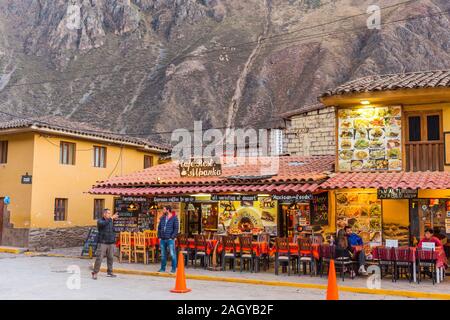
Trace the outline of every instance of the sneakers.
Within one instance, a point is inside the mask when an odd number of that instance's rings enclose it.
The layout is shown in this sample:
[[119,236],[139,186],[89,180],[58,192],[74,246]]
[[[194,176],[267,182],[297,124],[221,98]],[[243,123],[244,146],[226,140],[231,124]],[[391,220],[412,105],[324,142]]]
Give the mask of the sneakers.
[[368,275],[368,274],[364,266],[363,264],[362,267],[361,265],[358,271],[359,274],[364,275]]
[[162,269],[161,269],[156,272],[164,273],[166,271]]
[[93,272],[90,274],[92,274],[92,278],[93,280],[97,280],[97,273]]
[[171,270],[170,273],[172,274],[176,273],[176,270]]
[[107,273],[107,277],[109,277],[113,278],[117,277],[115,274],[111,273]]

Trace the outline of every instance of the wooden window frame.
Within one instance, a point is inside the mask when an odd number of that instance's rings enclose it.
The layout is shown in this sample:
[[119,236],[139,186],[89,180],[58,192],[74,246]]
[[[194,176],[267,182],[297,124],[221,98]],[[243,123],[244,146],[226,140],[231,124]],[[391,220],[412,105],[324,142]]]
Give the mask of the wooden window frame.
[[[60,144],[60,164],[65,165],[75,165],[76,163],[76,143],[69,142],[65,141],[61,141]],[[65,147],[67,147],[67,162],[65,162],[65,156],[64,151],[65,153]],[[72,157],[70,157],[70,150],[71,146],[73,148]]]
[[[94,146],[93,149],[93,166],[97,168],[106,168],[107,160],[107,148],[103,146]],[[101,150],[104,150],[103,162],[102,164],[101,158]],[[97,160],[97,156],[98,154],[98,158]]]
[[[105,199],[95,198],[97,199],[94,199],[93,219],[96,220],[100,219],[102,217],[103,211],[105,208]],[[99,207],[98,204],[100,201],[101,205]]]
[[67,221],[68,201],[68,199],[66,198],[55,198],[54,205],[54,221]]
[[3,140],[1,141],[0,142],[0,164],[7,164],[8,156],[8,142],[7,140]]
[[[424,110],[422,111],[412,111],[404,113],[405,119],[405,142],[411,144],[411,143],[430,142],[442,143],[444,139],[443,134],[443,117],[442,110]],[[440,128],[439,127],[440,140],[428,140],[428,131],[427,116],[432,116],[437,114],[439,117],[439,122]],[[421,141],[410,141],[409,136],[409,117],[416,117],[420,117],[421,129]]]
[[[154,156],[150,155],[144,155],[144,169],[146,169],[154,166]],[[145,160],[150,159],[150,166],[147,166],[147,161]]]

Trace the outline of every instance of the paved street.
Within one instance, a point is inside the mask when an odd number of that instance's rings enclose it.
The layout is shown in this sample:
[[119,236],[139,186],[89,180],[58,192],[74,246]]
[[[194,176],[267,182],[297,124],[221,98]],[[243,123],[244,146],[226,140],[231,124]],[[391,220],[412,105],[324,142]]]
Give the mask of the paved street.
[[[324,299],[325,294],[324,290],[293,288],[206,281],[188,280],[188,286],[193,290],[189,294],[173,294],[168,291],[174,286],[174,278],[168,278],[128,275],[120,275],[114,279],[108,278],[102,273],[97,281],[90,279],[90,268],[91,260],[72,259],[53,257],[31,257],[23,255],[0,254],[0,299],[204,299],[315,299],[320,300]],[[359,299],[366,300],[377,299],[381,300],[390,299],[402,299],[401,297],[397,297],[340,292],[340,299]],[[80,273],[80,289],[68,289],[67,281],[70,286],[77,287],[77,281],[69,281],[75,277],[66,270],[72,266],[79,267]]]

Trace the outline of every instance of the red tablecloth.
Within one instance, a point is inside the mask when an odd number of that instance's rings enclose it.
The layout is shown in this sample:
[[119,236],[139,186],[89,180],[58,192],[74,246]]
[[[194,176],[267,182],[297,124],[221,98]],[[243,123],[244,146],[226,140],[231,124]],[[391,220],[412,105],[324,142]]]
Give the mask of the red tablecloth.
[[[312,244],[312,253],[314,258],[318,260],[320,258],[319,247],[320,249],[320,244]],[[297,255],[298,253],[298,243],[290,243],[289,246],[289,250],[292,255]],[[271,255],[275,255],[276,251],[276,249],[275,245],[271,247],[270,253]],[[303,255],[307,255],[311,252],[307,251],[300,251],[300,254]],[[283,253],[287,253],[287,250],[279,250],[279,252]]]

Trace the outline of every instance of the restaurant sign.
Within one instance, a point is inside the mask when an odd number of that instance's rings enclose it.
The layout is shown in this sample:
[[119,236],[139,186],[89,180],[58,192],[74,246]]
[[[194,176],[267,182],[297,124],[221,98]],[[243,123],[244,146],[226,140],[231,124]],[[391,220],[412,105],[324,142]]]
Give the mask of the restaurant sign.
[[256,201],[258,200],[258,196],[256,195],[220,195],[214,194],[211,196],[211,200],[214,201]]
[[392,188],[382,189],[384,188],[377,190],[377,198],[380,199],[414,199],[418,197],[418,190],[416,189],[410,189]]
[[156,203],[165,202],[169,202],[177,203],[175,202],[187,203],[194,202],[196,201],[195,197],[185,196],[170,196],[168,197],[154,197],[153,200]]
[[295,195],[272,195],[272,199],[275,200],[282,202],[292,202],[309,201],[313,199],[313,195],[311,194],[299,194]]
[[200,177],[221,176],[222,174],[222,168],[220,162],[212,158],[205,159],[205,158],[197,159],[181,160],[179,164],[180,177]]

